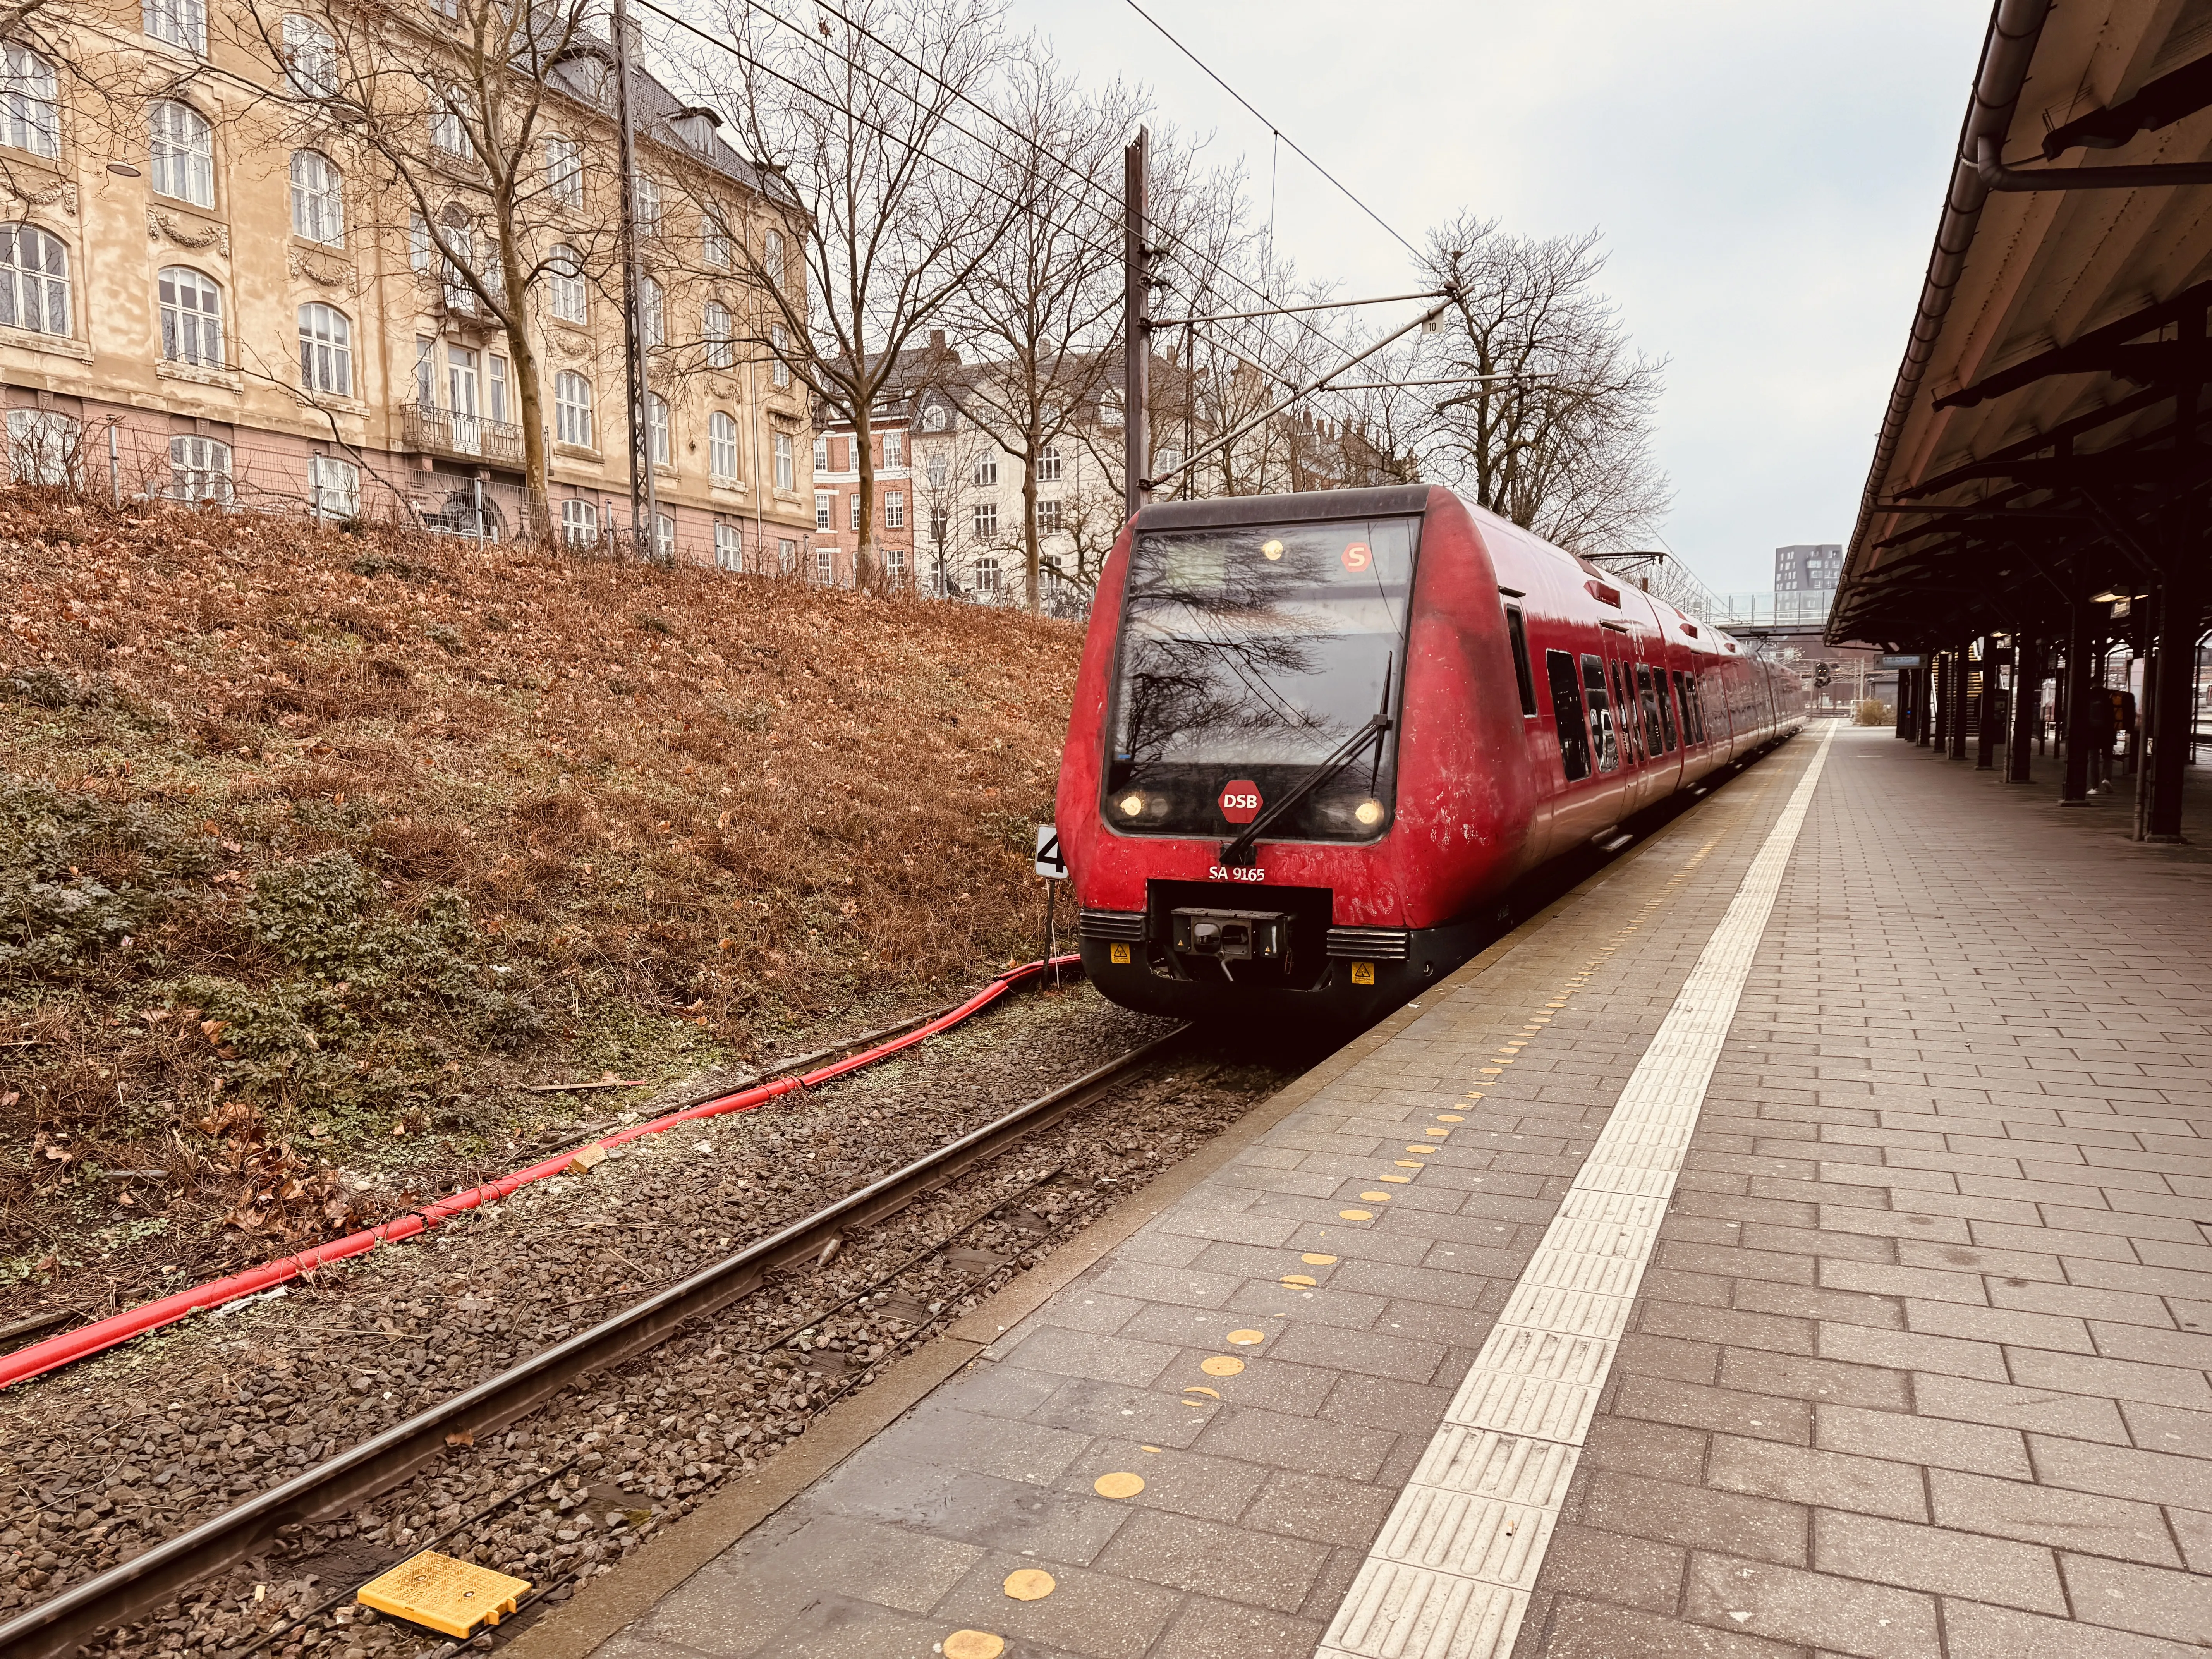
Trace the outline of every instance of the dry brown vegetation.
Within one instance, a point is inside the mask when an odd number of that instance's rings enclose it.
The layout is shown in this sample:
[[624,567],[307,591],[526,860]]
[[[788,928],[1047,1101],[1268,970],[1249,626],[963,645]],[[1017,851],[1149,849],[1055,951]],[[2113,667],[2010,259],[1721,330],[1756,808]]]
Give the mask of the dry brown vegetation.
[[136,1262],[181,1273],[347,1223],[372,1202],[336,1166],[409,1169],[416,1187],[512,1165],[511,1146],[576,1103],[511,1091],[514,1083],[600,1075],[659,1079],[751,1056],[791,1031],[977,975],[1036,947],[1042,902],[1027,866],[1029,823],[1048,815],[1079,636],[1064,623],[695,570],[663,571],[529,550],[231,515],[128,509],[0,492],[0,747],[9,775],[0,806],[0,1305]]

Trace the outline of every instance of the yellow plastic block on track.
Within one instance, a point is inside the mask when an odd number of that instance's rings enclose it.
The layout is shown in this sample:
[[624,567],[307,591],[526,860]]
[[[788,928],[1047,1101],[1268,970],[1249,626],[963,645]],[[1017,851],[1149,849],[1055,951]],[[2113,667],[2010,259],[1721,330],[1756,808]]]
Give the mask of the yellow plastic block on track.
[[356,1593],[361,1604],[459,1639],[470,1638],[478,1625],[496,1626],[503,1614],[515,1612],[519,1598],[532,1589],[532,1583],[428,1550],[372,1580]]

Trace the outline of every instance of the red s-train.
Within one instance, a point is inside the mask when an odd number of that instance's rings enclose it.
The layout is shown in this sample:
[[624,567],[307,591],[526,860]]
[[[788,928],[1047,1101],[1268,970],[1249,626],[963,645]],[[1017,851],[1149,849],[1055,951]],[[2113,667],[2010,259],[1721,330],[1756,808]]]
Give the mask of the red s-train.
[[1437,487],[1415,486],[1153,505],[1140,510],[1115,544],[1097,588],[1058,787],[1059,834],[1079,904],[1082,957],[1091,981],[1117,1003],[1175,1017],[1277,1016],[1357,1024],[1386,1011],[1477,949],[1507,887],[1538,865],[1603,836],[1632,814],[1797,729],[1805,698],[1796,675],[1756,660],[1735,641]]

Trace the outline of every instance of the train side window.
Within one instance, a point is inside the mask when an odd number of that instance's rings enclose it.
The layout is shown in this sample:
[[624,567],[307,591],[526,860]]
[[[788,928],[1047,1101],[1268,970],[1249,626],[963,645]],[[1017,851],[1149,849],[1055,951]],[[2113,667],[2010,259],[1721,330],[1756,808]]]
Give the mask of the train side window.
[[1636,714],[1630,677],[1620,662],[1616,659],[1611,664],[1612,703],[1614,713],[1614,723],[1619,729],[1620,746],[1631,764],[1638,760]]
[[1604,660],[1593,653],[1582,656],[1583,674],[1596,767],[1599,772],[1613,772],[1620,766],[1620,755]]
[[1698,684],[1698,677],[1692,672],[1683,676],[1684,705],[1695,733],[1696,740],[1702,744],[1710,741]]
[[1581,690],[1573,657],[1565,651],[1547,651],[1547,676],[1565,775],[1570,782],[1588,777],[1590,771],[1590,748]]
[[1699,741],[1695,731],[1690,696],[1686,675],[1680,671],[1674,671],[1672,675],[1674,703],[1679,707],[1679,718],[1683,743],[1686,747]]
[[1670,691],[1668,671],[1662,666],[1656,671],[1657,702],[1667,750],[1672,752],[1678,748],[1677,729],[1674,713],[1674,702]]
[[1520,607],[1510,605],[1504,607],[1522,715],[1532,716],[1539,713],[1522,612]]
[[1655,758],[1674,745],[1664,739],[1657,696],[1655,692],[1652,673],[1649,665],[1638,665],[1634,670],[1643,720],[1646,754]]

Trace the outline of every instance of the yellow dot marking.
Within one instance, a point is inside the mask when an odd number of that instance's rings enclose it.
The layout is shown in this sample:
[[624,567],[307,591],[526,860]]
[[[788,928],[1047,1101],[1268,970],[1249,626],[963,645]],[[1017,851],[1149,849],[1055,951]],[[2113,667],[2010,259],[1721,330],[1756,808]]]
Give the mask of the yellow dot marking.
[[[1425,1166],[1419,1161],[1413,1159],[1393,1160],[1396,1167],[1408,1169],[1419,1169]],[[1408,1148],[1409,1151],[1417,1149]]]
[[1463,1115],[1452,1113],[1437,1114],[1437,1121],[1448,1123],[1458,1122],[1464,1121]]
[[1364,1210],[1352,1209],[1346,1209],[1339,1212],[1340,1218],[1352,1221],[1365,1221],[1372,1218],[1371,1212]]
[[1162,1449],[1158,1447],[1151,1445],[1141,1445],[1140,1449],[1149,1454],[1158,1455],[1162,1453]]
[[1310,1288],[1317,1287],[1318,1280],[1310,1275],[1298,1274],[1290,1274],[1282,1276],[1279,1281],[1285,1285]]
[[1186,1394],[1198,1394],[1206,1395],[1218,1401],[1222,1396],[1213,1389],[1201,1385],[1188,1385],[1183,1391]]
[[1201,1400],[1196,1400],[1184,1399],[1180,1402],[1189,1407],[1201,1409],[1205,1408],[1206,1402]]
[[1425,1144],[1408,1144],[1405,1149],[1407,1152],[1431,1155],[1439,1148]]
[[1103,1475],[1094,1481],[1094,1490],[1102,1497],[1115,1499],[1130,1498],[1142,1492],[1146,1484],[1143,1478],[1133,1473],[1115,1472]]
[[1004,1582],[1004,1592],[1009,1598],[1026,1601],[1041,1600],[1051,1595],[1056,1588],[1056,1581],[1049,1572],[1038,1569],[1020,1569],[1009,1575]]
[[1446,1128],[1428,1128],[1424,1131],[1425,1134],[1434,1139],[1447,1139],[1451,1131]]
[[1333,1265],[1340,1259],[1333,1255],[1309,1252],[1303,1255],[1301,1260],[1309,1265]]
[[[1400,1184],[1408,1184],[1411,1177],[1390,1175],[1383,1175],[1377,1177],[1381,1182]],[[1401,1160],[1401,1167],[1417,1168],[1421,1166],[1411,1160]]]
[[1237,1346],[1251,1346],[1260,1344],[1267,1339],[1264,1332],[1248,1328],[1231,1331],[1225,1339],[1230,1344]]
[[1392,1195],[1386,1193],[1376,1191],[1364,1191],[1359,1195],[1363,1201],[1381,1203],[1391,1201]]
[[940,1645],[945,1659],[997,1659],[1005,1650],[1004,1641],[995,1634],[964,1628],[950,1634]]
[[1502,1067],[1498,1066],[1489,1066],[1479,1069],[1482,1073],[1487,1075],[1498,1075],[1502,1073]]
[[1209,1357],[1201,1362],[1200,1370],[1209,1376],[1225,1377],[1240,1374],[1244,1369],[1244,1362],[1232,1356],[1217,1355]]

